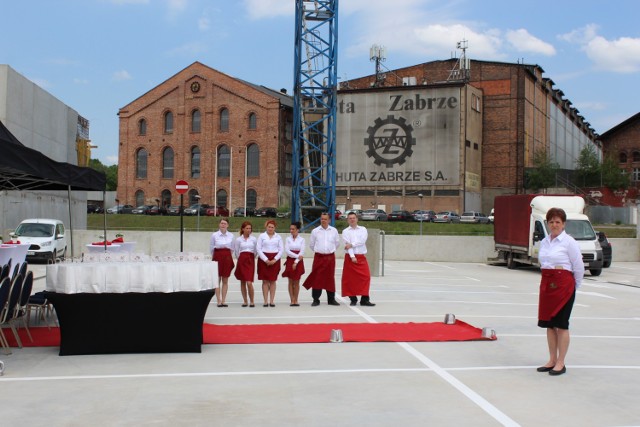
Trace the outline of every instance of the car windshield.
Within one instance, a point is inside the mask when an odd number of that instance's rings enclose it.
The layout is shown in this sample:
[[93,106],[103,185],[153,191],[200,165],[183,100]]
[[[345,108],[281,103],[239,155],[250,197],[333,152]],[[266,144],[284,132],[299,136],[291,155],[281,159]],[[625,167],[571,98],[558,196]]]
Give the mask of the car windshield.
[[24,223],[19,225],[15,232],[18,236],[33,237],[49,237],[53,236],[55,227],[51,224],[29,223]]
[[[566,233],[573,237],[576,241],[584,240],[588,241],[596,238],[595,232],[590,222],[586,220],[574,220],[568,219],[565,224],[565,229]],[[545,227],[547,228],[547,232],[549,232],[549,228],[545,220]]]

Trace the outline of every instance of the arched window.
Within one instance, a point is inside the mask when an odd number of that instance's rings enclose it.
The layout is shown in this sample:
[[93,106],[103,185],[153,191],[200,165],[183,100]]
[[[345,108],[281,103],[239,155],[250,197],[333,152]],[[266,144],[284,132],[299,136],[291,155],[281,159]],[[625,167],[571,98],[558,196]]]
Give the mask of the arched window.
[[163,152],[162,178],[169,179],[174,177],[174,152],[171,147],[167,147]]
[[196,196],[198,195],[198,191],[195,189],[190,189],[187,196],[187,202],[189,206],[195,204],[199,203],[199,199]]
[[640,152],[638,151],[633,151],[632,158],[633,158],[633,162],[640,162]]
[[137,179],[147,179],[147,166],[148,154],[146,149],[142,148],[137,151],[136,156],[136,175],[135,175]]
[[199,178],[201,169],[200,167],[201,161],[200,151],[199,147],[193,147],[191,150],[191,177],[194,178]]
[[627,163],[627,154],[623,152],[619,153],[619,163]]
[[217,193],[217,205],[223,207],[227,207],[227,203],[228,199],[227,191],[223,189],[219,189]]
[[220,121],[219,125],[220,131],[229,131],[229,113],[228,109],[224,108],[220,111]]
[[144,191],[140,190],[137,190],[135,194],[135,206],[141,206],[145,204],[145,196]]
[[253,189],[248,189],[246,195],[246,204],[247,208],[251,208],[255,209],[256,208],[257,200],[257,194],[255,190]]
[[165,113],[164,118],[164,133],[172,133],[173,131],[173,113],[169,111]]
[[191,128],[191,132],[197,133],[201,132],[201,114],[199,110],[194,110],[192,113]]
[[259,148],[257,144],[252,144],[247,147],[247,177],[257,177],[260,175],[259,164],[260,157]]
[[138,134],[141,135],[146,135],[147,125],[146,120],[144,119],[140,119],[138,123]]
[[248,127],[250,130],[254,130],[257,129],[257,116],[255,113],[251,113],[249,116]]
[[168,190],[166,189],[162,191],[161,196],[161,206],[166,208],[166,207],[171,205],[171,192]]
[[227,145],[223,145],[218,148],[217,171],[217,177],[230,177],[230,150]]

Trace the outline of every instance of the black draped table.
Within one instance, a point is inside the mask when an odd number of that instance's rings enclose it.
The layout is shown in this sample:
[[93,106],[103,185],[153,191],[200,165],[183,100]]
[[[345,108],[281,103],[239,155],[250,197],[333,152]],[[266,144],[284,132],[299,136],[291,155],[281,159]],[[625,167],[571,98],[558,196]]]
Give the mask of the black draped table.
[[106,263],[64,263],[47,266],[46,296],[54,306],[59,320],[61,336],[60,355],[171,352],[201,352],[203,323],[207,308],[216,291],[213,287],[217,284],[217,262],[157,262],[135,263],[128,262]]

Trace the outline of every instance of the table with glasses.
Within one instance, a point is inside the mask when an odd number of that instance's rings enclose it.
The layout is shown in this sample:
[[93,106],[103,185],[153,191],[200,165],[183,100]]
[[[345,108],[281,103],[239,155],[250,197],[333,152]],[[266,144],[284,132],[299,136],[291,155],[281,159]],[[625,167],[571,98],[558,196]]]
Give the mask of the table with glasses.
[[58,317],[61,335],[60,355],[169,352],[200,352],[202,343],[202,327],[206,311],[213,296],[218,279],[217,263],[212,261],[184,262],[71,262],[55,264],[46,266],[46,296],[54,306]]

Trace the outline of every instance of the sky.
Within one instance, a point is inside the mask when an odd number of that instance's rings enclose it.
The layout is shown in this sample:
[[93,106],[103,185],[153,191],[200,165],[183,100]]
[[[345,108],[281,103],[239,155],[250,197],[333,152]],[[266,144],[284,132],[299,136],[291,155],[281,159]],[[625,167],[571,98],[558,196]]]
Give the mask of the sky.
[[[3,25],[0,41],[0,64],[6,64],[53,95],[90,121],[90,139],[96,147],[91,155],[107,165],[118,164],[118,110],[196,61],[232,76],[277,90],[284,88],[292,93],[294,70],[295,2],[289,0],[0,0]],[[508,0],[340,0],[338,20],[338,80],[354,79],[374,73],[374,65],[369,59],[369,49],[374,43],[386,47],[385,68],[394,69],[457,56],[456,43],[463,40],[468,42],[467,56],[475,60],[496,61],[539,65],[596,132],[601,134],[640,111],[640,24],[640,0],[540,0],[532,2]]]

